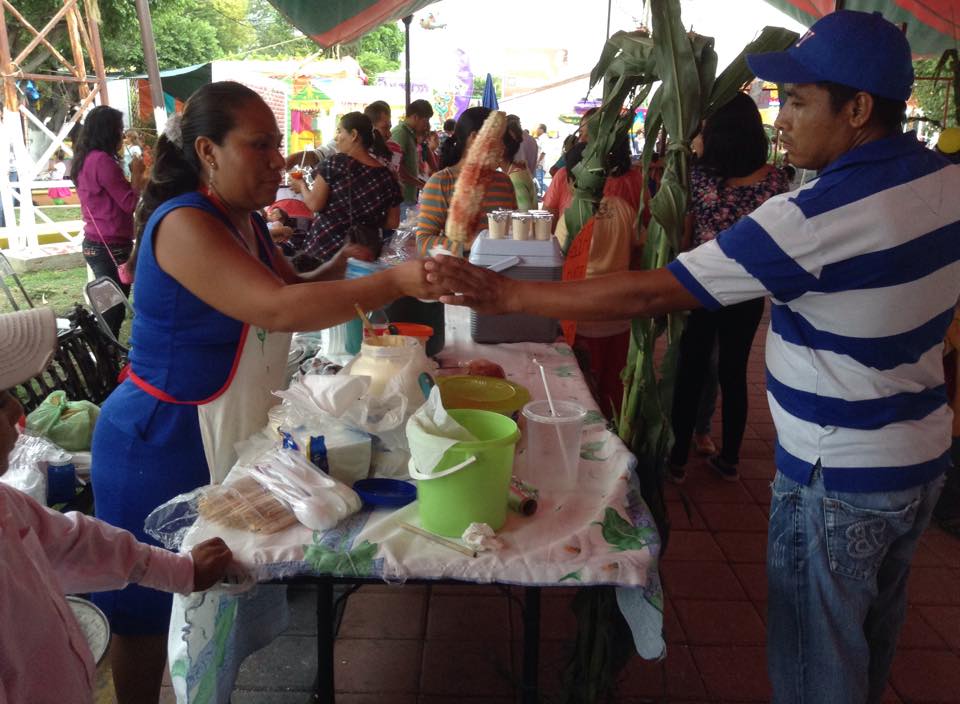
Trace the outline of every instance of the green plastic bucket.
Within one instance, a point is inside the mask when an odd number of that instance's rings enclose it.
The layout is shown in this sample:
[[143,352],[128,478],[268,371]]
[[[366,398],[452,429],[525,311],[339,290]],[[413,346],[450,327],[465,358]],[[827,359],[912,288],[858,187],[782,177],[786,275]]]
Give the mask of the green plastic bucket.
[[[433,472],[436,478],[418,472],[411,461],[411,475],[416,479],[420,521],[423,528],[439,535],[459,538],[472,522],[486,523],[496,531],[505,524],[510,480],[512,473],[515,446],[520,436],[516,423],[508,417],[494,412],[470,409],[450,409],[449,415],[479,439],[473,442],[460,442],[448,449]],[[449,474],[443,472],[460,466]]]

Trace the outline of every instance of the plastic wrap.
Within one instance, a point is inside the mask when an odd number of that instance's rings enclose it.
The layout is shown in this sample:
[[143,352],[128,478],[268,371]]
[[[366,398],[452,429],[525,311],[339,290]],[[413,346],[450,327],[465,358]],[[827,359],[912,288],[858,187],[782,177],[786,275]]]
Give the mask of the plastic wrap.
[[237,541],[256,541],[257,536],[279,532],[298,523],[312,530],[328,530],[361,508],[360,497],[344,484],[318,471],[300,453],[275,445],[263,450],[249,465],[238,461],[222,485],[208,485],[169,500],[150,513],[145,522],[145,531],[167,548],[176,550],[191,545],[190,535],[199,517],[222,532],[229,545],[234,546]]
[[410,229],[397,229],[388,242],[384,244],[381,254],[376,262],[390,266],[396,265],[406,261],[419,258],[416,246],[415,222]]
[[47,464],[64,464],[71,461],[73,455],[44,437],[25,432],[19,436],[9,456],[9,463],[7,472],[0,476],[0,481],[30,496],[41,504],[46,506],[47,482]]

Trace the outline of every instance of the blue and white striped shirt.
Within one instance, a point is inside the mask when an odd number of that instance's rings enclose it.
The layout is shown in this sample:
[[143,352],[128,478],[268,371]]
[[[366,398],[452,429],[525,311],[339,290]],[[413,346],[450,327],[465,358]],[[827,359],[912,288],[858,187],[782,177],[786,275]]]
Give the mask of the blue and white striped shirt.
[[768,400],[778,434],[776,457],[778,470],[805,485],[819,460],[827,489],[856,492],[897,490],[935,479],[948,465],[952,413],[947,405],[942,364],[942,342],[960,295],[960,168],[927,149],[909,132],[869,143],[849,151],[824,169],[816,180],[795,191],[774,197],[712,241],[678,257],[668,268],[709,310],[769,294],[773,303],[766,352]]

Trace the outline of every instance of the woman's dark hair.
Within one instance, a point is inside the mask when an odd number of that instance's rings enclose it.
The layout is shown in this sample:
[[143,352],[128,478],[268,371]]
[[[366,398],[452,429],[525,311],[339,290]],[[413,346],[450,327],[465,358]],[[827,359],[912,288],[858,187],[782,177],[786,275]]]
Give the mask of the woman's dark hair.
[[[492,111],[488,108],[479,106],[466,109],[458,118],[454,132],[442,145],[440,151],[440,168],[446,168],[456,165],[463,157],[467,142],[472,134],[479,131]],[[505,150],[504,157],[511,161],[516,154],[522,141],[522,133],[518,142],[513,136],[511,138],[509,129],[504,133],[503,142]]]
[[737,93],[732,99],[707,118],[703,127],[703,155],[699,163],[723,178],[740,177],[751,174],[767,162],[768,142],[757,106],[747,94]]
[[341,129],[348,132],[356,131],[365,150],[385,159],[390,159],[391,153],[382,136],[373,126],[371,119],[362,112],[351,112],[344,115],[340,121]]
[[569,182],[573,183],[575,180],[573,173],[573,169],[577,166],[582,159],[588,143],[578,142],[574,144],[565,152],[564,161],[564,165],[566,169],[566,176]]
[[453,166],[459,162],[463,156],[467,141],[472,133],[478,132],[491,112],[489,108],[479,106],[466,109],[457,120],[454,134],[445,141],[441,149],[440,158],[440,168],[447,168]]
[[105,152],[115,159],[123,138],[123,116],[121,112],[108,106],[99,106],[94,108],[87,114],[74,146],[74,155],[71,167],[70,178],[76,185],[86,158],[91,151],[97,150]]
[[179,120],[179,146],[164,132],[156,143],[154,164],[135,213],[136,245],[128,266],[135,267],[141,236],[152,213],[164,202],[199,187],[203,166],[195,149],[195,142],[200,137],[206,137],[218,145],[222,145],[226,136],[236,126],[236,116],[252,101],[262,101],[258,94],[242,84],[230,81],[206,84],[192,94],[186,103],[181,117],[170,118]]
[[523,141],[523,133],[519,122],[508,121],[503,139],[505,147],[504,157],[507,162],[512,163],[516,156]]
[[[613,147],[607,155],[604,166],[609,176],[621,176],[629,172],[632,167],[631,155],[628,136],[625,134],[616,140]],[[565,165],[567,169],[567,178],[571,183],[575,181],[573,170],[583,158],[585,151],[589,143],[577,142],[567,153],[565,157]]]

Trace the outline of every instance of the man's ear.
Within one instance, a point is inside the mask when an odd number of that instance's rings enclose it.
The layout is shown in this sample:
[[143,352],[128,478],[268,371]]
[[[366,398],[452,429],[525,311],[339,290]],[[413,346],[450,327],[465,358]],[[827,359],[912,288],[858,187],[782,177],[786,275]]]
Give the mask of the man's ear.
[[874,100],[872,95],[863,91],[856,93],[852,100],[848,104],[849,115],[848,115],[851,126],[858,129],[864,127],[869,121],[872,115],[874,104]]

